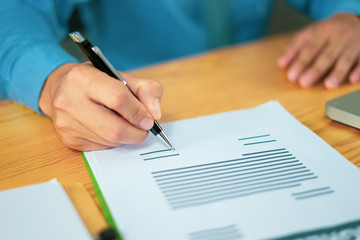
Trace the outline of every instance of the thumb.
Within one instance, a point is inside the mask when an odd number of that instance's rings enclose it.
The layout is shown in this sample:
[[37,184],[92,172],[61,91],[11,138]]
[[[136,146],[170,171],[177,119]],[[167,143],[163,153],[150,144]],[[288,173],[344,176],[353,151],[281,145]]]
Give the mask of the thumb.
[[127,82],[129,87],[145,107],[148,110],[155,120],[159,120],[161,117],[161,109],[160,104],[163,93],[163,88],[159,81],[151,79],[142,78],[138,78],[127,74],[122,74]]

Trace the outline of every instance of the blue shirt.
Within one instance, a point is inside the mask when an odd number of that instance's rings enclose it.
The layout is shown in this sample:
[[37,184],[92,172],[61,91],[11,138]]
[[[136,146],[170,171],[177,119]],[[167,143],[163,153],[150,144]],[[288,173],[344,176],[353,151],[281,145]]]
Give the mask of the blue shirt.
[[[208,51],[208,36],[206,15],[204,9],[204,0],[154,0],[150,1],[132,0],[2,0],[0,10],[0,89],[3,96],[24,104],[39,112],[38,101],[43,85],[50,73],[63,64],[77,61],[59,45],[68,32],[68,21],[75,7],[77,7],[82,22],[93,44],[98,45],[117,69],[122,70],[131,69],[192,54]],[[229,0],[233,32],[234,44],[252,40],[264,36],[275,0]],[[294,8],[318,20],[324,19],[339,12],[348,12],[360,15],[360,0],[287,0]]]

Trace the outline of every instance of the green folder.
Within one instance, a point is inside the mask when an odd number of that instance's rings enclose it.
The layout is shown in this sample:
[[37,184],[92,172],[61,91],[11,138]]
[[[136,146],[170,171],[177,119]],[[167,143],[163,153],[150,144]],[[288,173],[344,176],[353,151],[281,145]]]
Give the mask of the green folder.
[[117,235],[117,237],[119,240],[123,239],[122,238],[118,229],[114,221],[110,211],[104,198],[100,188],[93,173],[87,160],[83,151],[81,154],[88,172],[94,187],[96,194],[98,197],[100,202],[101,208],[106,220],[111,228],[115,230]]

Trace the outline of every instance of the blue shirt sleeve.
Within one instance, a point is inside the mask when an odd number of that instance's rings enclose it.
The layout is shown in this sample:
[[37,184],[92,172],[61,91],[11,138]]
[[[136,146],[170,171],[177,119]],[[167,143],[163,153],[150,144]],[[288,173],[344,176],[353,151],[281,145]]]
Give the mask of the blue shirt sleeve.
[[75,58],[70,55],[61,47],[60,42],[66,34],[68,20],[72,12],[74,5],[70,0],[61,0],[57,1],[45,0],[29,0],[25,1],[11,0],[1,0],[4,1],[0,5],[0,40],[1,44],[0,53],[0,89],[5,98],[9,98],[26,105],[38,112],[40,112],[38,104],[43,85],[49,74],[61,65],[70,62],[78,62]]
[[[65,63],[78,61],[61,47],[60,42],[67,32],[67,23],[76,4],[88,2],[93,4],[84,4],[83,6],[93,7],[86,12],[93,13],[89,19],[94,21],[104,20],[103,25],[109,24],[109,16],[117,17],[118,22],[122,20],[117,11],[124,5],[123,11],[129,10],[129,14],[134,15],[132,24],[113,25],[109,28],[101,28],[102,25],[90,24],[98,28],[95,33],[100,29],[107,36],[114,36],[113,30],[117,29],[118,36],[129,29],[136,27],[143,31],[132,31],[120,40],[124,43],[115,45],[126,46],[118,49],[122,54],[114,55],[113,60],[124,64],[130,62],[129,56],[137,56],[132,61],[138,65],[158,61],[201,51],[205,49],[206,39],[206,33],[199,24],[193,24],[194,28],[189,30],[191,25],[185,25],[191,13],[183,14],[177,1],[170,1],[145,4],[141,1],[127,0],[100,1],[78,0],[1,0],[0,10],[0,91],[5,97],[24,104],[39,112],[38,101],[44,84],[48,76],[57,68]],[[339,12],[348,12],[360,15],[360,0],[287,0],[294,8],[307,14],[317,20],[325,19]],[[251,19],[258,23],[263,23],[268,17],[253,17],[256,9],[258,16],[268,16],[265,12],[270,10],[257,2],[249,0],[247,1],[234,1],[239,4],[239,12],[244,5],[248,7],[242,9],[254,9],[247,14],[239,14],[237,26],[248,26]],[[243,28],[239,28],[244,34],[239,33],[238,41],[261,35],[264,23],[256,26],[251,25],[251,29],[247,32]],[[134,40],[137,32],[146,33],[153,30],[157,34],[148,39],[148,45],[143,46]],[[100,41],[99,34],[93,34],[92,38],[104,44],[104,49],[110,52],[116,47],[113,42]],[[165,14],[158,14],[157,18],[148,15],[154,14],[146,7],[158,7]],[[148,26],[143,22],[146,17],[150,18],[153,28],[152,30],[144,29]],[[168,50],[172,50],[171,54],[163,48],[163,43],[167,44]],[[110,11],[110,15],[101,14],[101,10]],[[159,26],[168,23],[166,30],[159,28]],[[188,44],[183,44],[184,39],[191,39]],[[160,43],[159,38],[165,36],[165,40]],[[113,8],[114,3],[119,7]],[[167,29],[173,30],[168,34]],[[190,38],[181,38],[188,35]],[[154,43],[159,48],[153,47]],[[98,4],[101,8],[95,8]]]
[[288,3],[297,10],[301,11],[316,20],[322,20],[330,17],[338,13],[345,12],[352,13],[359,16],[360,14],[360,0],[287,0]]

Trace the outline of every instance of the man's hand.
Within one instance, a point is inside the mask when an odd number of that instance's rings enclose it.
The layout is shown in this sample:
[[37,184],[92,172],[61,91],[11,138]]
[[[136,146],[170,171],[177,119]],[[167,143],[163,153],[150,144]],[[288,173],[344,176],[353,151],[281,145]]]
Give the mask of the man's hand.
[[351,83],[356,83],[360,81],[360,19],[356,16],[352,14],[343,13],[336,15],[329,19],[312,25],[297,33],[283,55],[278,59],[277,66],[283,69],[287,69],[287,74],[289,81],[296,82],[302,87],[307,87],[311,86],[317,82],[323,80],[324,86],[328,89],[332,89],[337,87],[348,78]]
[[83,151],[109,148],[125,144],[142,142],[153,125],[154,119],[157,120],[161,117],[160,102],[163,92],[161,84],[156,80],[137,78],[128,74],[122,73],[132,91],[136,94],[139,100],[135,98],[126,86],[120,81],[116,80],[95,68],[92,64],[88,63],[79,64],[71,63],[63,65],[57,69],[48,77],[41,94],[39,102],[40,109],[48,116],[52,118],[55,128],[63,142],[70,148]]

